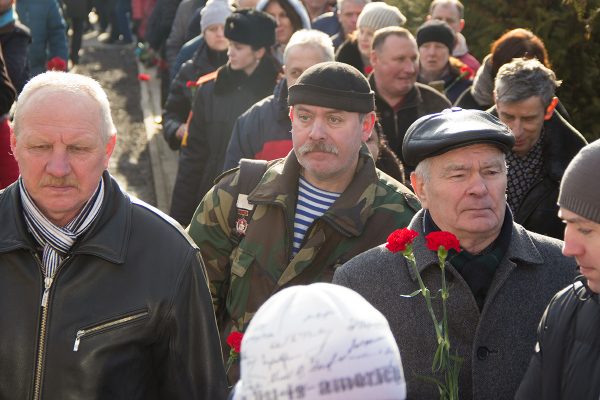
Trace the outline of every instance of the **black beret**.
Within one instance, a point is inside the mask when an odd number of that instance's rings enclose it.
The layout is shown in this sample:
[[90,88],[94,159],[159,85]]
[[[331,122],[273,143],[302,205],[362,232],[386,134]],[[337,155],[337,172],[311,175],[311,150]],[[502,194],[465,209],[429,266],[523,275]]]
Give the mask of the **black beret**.
[[416,34],[416,38],[418,46],[419,47],[425,43],[432,42],[438,42],[447,46],[451,55],[455,44],[455,32],[445,21],[433,19],[426,22],[419,27]]
[[275,44],[275,34],[276,22],[269,14],[252,9],[242,9],[233,12],[226,18],[224,33],[225,37],[233,41],[251,46],[255,48],[269,47]]
[[352,112],[367,113],[375,110],[375,98],[368,81],[357,69],[347,64],[339,62],[323,62],[310,67],[302,73],[294,85],[289,88],[288,105],[302,104],[313,105]]
[[441,112],[424,116],[415,121],[408,129],[403,141],[402,152],[405,162],[410,166],[415,166],[424,159],[442,154],[453,149],[483,143],[494,145],[498,147],[505,153],[511,152],[515,139],[510,129],[494,116],[487,112],[478,110],[465,110],[455,107]]

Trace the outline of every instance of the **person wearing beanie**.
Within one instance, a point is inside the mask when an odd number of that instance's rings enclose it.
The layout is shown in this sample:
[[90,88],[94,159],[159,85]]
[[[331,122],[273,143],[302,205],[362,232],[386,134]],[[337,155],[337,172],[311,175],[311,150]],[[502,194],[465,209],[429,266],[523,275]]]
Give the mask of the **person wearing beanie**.
[[229,43],[224,34],[224,25],[226,19],[234,9],[224,0],[209,0],[201,12],[203,16],[201,22],[202,34],[200,43],[192,58],[184,63],[172,81],[169,89],[169,93],[164,106],[162,121],[163,135],[172,150],[178,150],[185,132],[187,119],[189,114],[195,89],[187,82],[196,82],[198,78],[214,71],[227,62],[227,51]]
[[[409,228],[419,234],[412,242],[416,266],[426,287],[433,293],[438,293],[444,272],[447,281],[451,282],[447,307],[447,321],[452,352],[462,359],[459,380],[459,399],[512,399],[523,376],[535,342],[535,328],[547,303],[554,293],[573,279],[574,261],[561,254],[561,242],[526,230],[514,222],[505,198],[507,177],[505,157],[514,144],[514,138],[509,129],[495,117],[485,111],[451,108],[440,112],[421,117],[410,126],[404,138],[403,151],[405,164],[416,168],[411,175],[411,184],[423,207],[412,219]],[[383,244],[358,256],[336,269],[333,282],[354,290],[360,294],[385,316],[397,341],[407,375],[407,397],[413,399],[431,399],[439,397],[438,387],[419,377],[432,375],[431,369],[437,342],[432,322],[423,320],[428,313],[423,297],[406,298],[402,296],[419,291],[419,285],[407,260],[400,252],[392,252]],[[461,251],[450,250],[445,269],[439,269],[438,254],[426,247],[426,237],[433,232],[450,232],[458,239]],[[439,299],[433,305],[436,313],[441,313]],[[432,378],[444,380],[438,373]]]
[[399,27],[405,24],[406,18],[397,7],[389,5],[383,2],[375,2],[365,5],[357,20],[357,29],[355,33],[339,47],[336,56],[336,61],[344,62],[353,66],[361,71],[367,76],[372,72],[370,57],[374,35],[377,30],[387,27]]
[[283,64],[283,55],[285,48],[293,33],[301,29],[311,29],[310,19],[306,10],[300,0],[260,0],[256,7],[257,10],[263,11],[270,15],[276,20],[277,26],[275,31],[276,37],[276,42],[272,49],[273,54],[278,61]]
[[213,185],[213,180],[221,173],[226,149],[236,119],[254,103],[271,94],[281,71],[280,65],[270,54],[270,48],[275,42],[275,30],[276,24],[272,17],[263,12],[251,9],[243,9],[231,13],[225,20],[224,35],[229,40],[227,64],[189,84],[194,93],[192,108],[181,144],[178,169],[172,196],[170,215],[184,226],[188,225],[199,202]]
[[[406,187],[377,169],[365,143],[371,133],[375,121],[374,94],[366,78],[355,68],[340,62],[322,62],[307,68],[288,89],[289,114],[291,122],[292,149],[285,158],[270,161],[242,160],[240,166],[221,175],[198,207],[187,232],[199,247],[207,267],[214,307],[222,340],[226,341],[231,332],[244,332],[258,308],[275,293],[286,287],[317,282],[330,282],[337,267],[358,254],[384,241],[389,231],[405,226],[419,208],[416,198]],[[239,378],[239,365],[235,362],[230,371],[230,384]],[[223,353],[230,354],[224,342]]]
[[[266,393],[285,393],[291,388],[303,398],[314,400],[362,400],[366,399],[401,400],[406,399],[406,388],[400,353],[385,317],[361,296],[350,289],[326,283],[315,283],[310,285],[287,288],[276,294],[261,306],[244,334],[241,345],[241,377],[230,398],[234,400],[257,399],[265,398]],[[328,364],[332,360],[337,360],[328,368],[319,368],[314,366]],[[276,373],[282,379],[272,379]]]
[[557,399],[597,399],[600,395],[600,214],[600,186],[596,175],[600,168],[600,141],[596,140],[579,151],[567,168],[562,178],[558,203],[560,207],[559,215],[565,224],[563,254],[575,258],[581,275],[571,284],[556,294],[549,304],[538,327],[538,341],[527,371],[515,398],[519,400],[530,399],[552,400]]
[[419,49],[419,59],[420,63],[418,81],[436,88],[448,98],[453,104],[463,92],[471,86],[472,82],[473,70],[461,61],[451,56],[455,43],[455,32],[445,21],[433,19],[426,22],[418,28],[416,35],[417,44]]

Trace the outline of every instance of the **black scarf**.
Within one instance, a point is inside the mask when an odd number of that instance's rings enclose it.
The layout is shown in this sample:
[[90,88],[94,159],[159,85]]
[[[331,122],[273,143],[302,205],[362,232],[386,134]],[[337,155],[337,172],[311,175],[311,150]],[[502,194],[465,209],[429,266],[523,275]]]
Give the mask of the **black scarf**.
[[[507,206],[502,227],[498,236],[494,242],[478,254],[472,254],[463,249],[460,253],[450,250],[448,260],[452,265],[461,275],[469,286],[474,296],[480,311],[482,310],[489,289],[493,280],[495,273],[509,246],[512,234],[512,229],[513,217],[509,207]],[[424,217],[424,231],[425,235],[432,232],[440,230],[435,223],[426,209]]]

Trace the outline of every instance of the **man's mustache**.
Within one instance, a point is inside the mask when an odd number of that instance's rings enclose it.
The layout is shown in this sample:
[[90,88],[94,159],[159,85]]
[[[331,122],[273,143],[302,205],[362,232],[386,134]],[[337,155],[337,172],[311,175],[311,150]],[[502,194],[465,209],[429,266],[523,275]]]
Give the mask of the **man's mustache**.
[[79,186],[77,180],[70,176],[62,177],[49,176],[45,176],[40,180],[39,185],[41,187],[50,186],[69,187],[73,187],[78,188]]
[[298,149],[299,155],[304,155],[311,152],[322,152],[334,154],[336,155],[339,154],[337,147],[332,144],[321,142],[307,142]]

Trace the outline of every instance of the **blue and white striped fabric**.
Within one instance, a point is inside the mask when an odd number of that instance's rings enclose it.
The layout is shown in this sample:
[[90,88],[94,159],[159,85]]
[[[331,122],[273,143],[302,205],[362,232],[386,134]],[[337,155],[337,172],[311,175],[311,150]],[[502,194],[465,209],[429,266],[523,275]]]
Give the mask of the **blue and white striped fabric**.
[[314,221],[325,213],[341,194],[322,190],[317,188],[309,183],[302,177],[300,177],[298,195],[294,220],[293,255],[294,257],[300,249],[305,236],[308,230]]
[[23,212],[28,228],[36,240],[43,248],[42,262],[44,267],[44,274],[45,278],[53,278],[56,271],[64,256],[71,248],[79,236],[83,234],[91,225],[99,213],[102,204],[104,193],[104,187],[102,178],[95,193],[85,205],[80,213],[70,222],[64,227],[59,227],[54,224],[40,211],[31,198],[26,190],[21,177],[19,183],[20,193],[23,206]]

